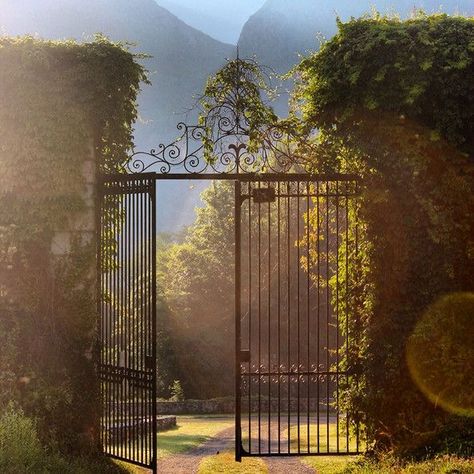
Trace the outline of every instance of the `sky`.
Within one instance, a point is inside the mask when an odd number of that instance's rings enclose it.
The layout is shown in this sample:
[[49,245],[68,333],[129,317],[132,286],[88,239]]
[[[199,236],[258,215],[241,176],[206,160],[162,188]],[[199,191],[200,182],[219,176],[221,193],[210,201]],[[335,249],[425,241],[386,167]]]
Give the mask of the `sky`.
[[169,10],[179,18],[188,24],[221,41],[232,44],[237,44],[240,32],[244,24],[250,16],[254,13],[264,4],[266,0],[156,0],[158,4]]

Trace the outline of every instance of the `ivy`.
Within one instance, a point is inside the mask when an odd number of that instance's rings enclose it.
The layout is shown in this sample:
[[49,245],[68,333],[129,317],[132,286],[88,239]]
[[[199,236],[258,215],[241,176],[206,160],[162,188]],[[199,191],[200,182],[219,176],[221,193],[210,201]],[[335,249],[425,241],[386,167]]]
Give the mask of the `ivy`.
[[303,112],[307,120],[327,127],[341,125],[351,120],[354,114],[365,110],[388,111],[421,122],[467,153],[473,154],[474,148],[474,84],[472,80],[474,73],[474,32],[473,19],[443,15],[426,16],[421,14],[407,21],[381,16],[359,20],[354,19],[346,23],[338,23],[339,33],[323,46],[318,54],[305,58],[296,70],[301,74],[304,87],[300,98],[304,100]]
[[7,348],[0,358],[0,405],[5,406],[12,397],[20,402],[26,413],[37,418],[42,439],[68,451],[91,447],[98,421],[95,379],[91,350],[96,325],[95,278],[91,269],[95,268],[95,242],[86,240],[79,234],[71,240],[71,250],[66,256],[53,258],[51,253],[52,239],[57,232],[70,229],[87,209],[86,200],[94,200],[94,190],[84,177],[84,161],[96,159],[98,171],[122,171],[133,142],[133,123],[137,117],[136,100],[141,82],[146,82],[145,71],[126,47],[99,36],[93,42],[78,44],[72,41],[50,42],[29,37],[0,39],[0,346]]
[[[272,108],[265,101],[265,97],[273,97],[276,92],[270,85],[270,75],[254,61],[236,59],[229,62],[207,81],[204,93],[200,100],[203,111],[200,117],[200,125],[205,127],[203,137],[205,156],[208,161],[212,162],[217,158],[213,156],[214,148],[214,142],[219,133],[225,132],[240,133],[244,131],[248,133],[249,139],[247,146],[250,151],[256,151],[264,140],[266,130],[269,124],[275,124],[278,119]],[[238,124],[239,130],[233,130],[227,129],[233,124]]]
[[[446,294],[474,291],[473,237],[474,233],[473,125],[474,97],[474,20],[465,18],[421,14],[406,21],[380,16],[339,23],[339,33],[317,53],[303,60],[296,69],[300,83],[294,99],[303,117],[306,130],[319,129],[309,153],[315,170],[336,170],[358,173],[361,177],[358,219],[359,252],[350,269],[350,291],[357,304],[352,313],[353,323],[349,330],[356,343],[344,365],[360,375],[359,384],[348,384],[344,389],[343,400],[353,419],[361,419],[367,439],[375,448],[422,454],[435,450],[472,452],[473,420],[446,411],[426,398],[411,377],[406,360],[407,343],[417,323],[432,304]],[[440,351],[437,363],[449,365],[443,358]]]

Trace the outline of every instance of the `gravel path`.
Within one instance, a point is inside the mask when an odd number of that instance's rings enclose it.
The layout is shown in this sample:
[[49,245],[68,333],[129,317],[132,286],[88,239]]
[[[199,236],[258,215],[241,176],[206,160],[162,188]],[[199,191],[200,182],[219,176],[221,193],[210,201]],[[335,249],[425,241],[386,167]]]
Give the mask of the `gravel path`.
[[230,427],[218,433],[211,439],[185,453],[172,456],[168,456],[158,461],[158,470],[159,474],[196,474],[201,460],[205,457],[215,455],[218,451],[221,452],[232,447],[234,435],[234,427]]
[[[158,461],[158,470],[159,474],[197,474],[200,461],[205,457],[214,455],[218,452],[233,449],[234,437],[234,428],[230,427],[218,433],[211,439],[185,453],[172,456],[168,456]],[[314,474],[315,471],[301,463],[298,458],[262,458],[267,465],[271,474]]]

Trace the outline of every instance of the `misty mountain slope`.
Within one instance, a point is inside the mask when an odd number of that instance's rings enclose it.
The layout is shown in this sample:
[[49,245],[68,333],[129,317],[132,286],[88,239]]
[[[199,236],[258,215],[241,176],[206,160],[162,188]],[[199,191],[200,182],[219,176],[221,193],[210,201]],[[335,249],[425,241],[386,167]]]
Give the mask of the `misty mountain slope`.
[[318,36],[322,35],[327,39],[334,35],[337,29],[336,24],[336,16],[346,21],[352,17],[358,17],[371,12],[374,7],[381,13],[389,13],[396,12],[402,17],[406,17],[417,8],[422,8],[429,13],[440,11],[452,14],[457,13],[470,15],[474,14],[474,2],[470,0],[365,0],[267,0],[261,9],[250,18],[244,26],[239,41],[239,47],[242,54],[248,57],[255,55],[261,63],[270,66],[280,73],[286,72],[298,62],[299,54],[304,54],[319,49]]
[[251,14],[255,13],[263,4],[265,0],[160,0],[156,0],[158,4],[164,7],[188,24],[198,29],[223,42],[230,43],[236,45],[243,25],[247,20]]
[[[149,150],[162,142],[166,143],[177,137],[176,124],[180,121],[195,123],[197,111],[186,113],[195,104],[195,97],[202,93],[206,79],[225,63],[225,59],[235,54],[235,47],[221,43],[191,27],[151,0],[0,0],[0,32],[11,35],[34,34],[47,39],[73,38],[79,40],[90,40],[94,33],[101,32],[112,39],[136,43],[134,50],[153,56],[143,61],[150,74],[152,86],[145,86],[139,98],[139,113],[140,119],[136,125],[135,142],[137,150]],[[194,206],[200,202],[199,193],[203,186],[190,187],[188,183],[175,182],[158,184],[158,219],[160,231],[175,231],[194,220]]]
[[24,0],[12,2],[3,0],[0,4],[0,27],[6,34],[36,34],[43,38],[54,39],[73,38],[79,40],[90,39],[94,33],[101,32],[112,39],[136,43],[135,50],[153,56],[143,61],[145,66],[150,72],[152,87],[145,87],[140,99],[140,115],[143,120],[137,127],[137,148],[146,149],[157,144],[158,139],[168,140],[176,135],[176,123],[186,118],[185,112],[194,104],[194,97],[202,92],[207,77],[224,64],[226,58],[234,54],[234,48],[219,42],[191,27],[151,0]]

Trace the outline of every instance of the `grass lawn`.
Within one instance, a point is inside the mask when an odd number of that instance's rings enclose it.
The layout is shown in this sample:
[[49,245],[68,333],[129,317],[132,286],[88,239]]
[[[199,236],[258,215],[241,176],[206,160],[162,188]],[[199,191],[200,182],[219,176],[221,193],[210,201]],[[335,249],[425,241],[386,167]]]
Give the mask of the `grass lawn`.
[[380,461],[369,461],[361,457],[355,461],[348,461],[345,465],[341,463],[338,467],[335,463],[332,467],[328,462],[326,467],[318,464],[318,459],[309,459],[305,461],[319,473],[324,474],[370,474],[374,473],[387,474],[474,474],[474,460],[463,459],[453,456],[442,456],[429,460],[417,462],[402,462],[388,456]]
[[[319,444],[318,441],[318,429],[316,424],[309,424],[310,429],[309,434],[310,451],[313,453],[318,452],[318,444],[319,446],[319,451],[323,454],[328,451],[328,440],[329,442],[329,452],[337,452],[337,434],[336,423],[330,423],[328,431],[327,426],[329,425],[321,423],[319,426]],[[349,446],[347,446],[345,431],[340,430],[339,443],[339,451],[343,452],[347,450],[353,452],[357,451],[356,440],[354,436],[349,437]],[[308,424],[300,424],[299,435],[300,440],[299,445],[300,451],[304,452],[308,450]],[[292,426],[290,430],[291,448],[293,452],[298,450],[298,426]]]
[[233,474],[267,474],[269,471],[265,464],[261,459],[255,458],[244,458],[241,463],[235,462],[235,456],[233,452],[226,452],[220,454],[204,458],[199,465],[198,474],[212,474],[216,473]]
[[199,445],[208,440],[224,429],[234,426],[234,418],[231,416],[212,417],[202,416],[179,416],[177,419],[177,427],[174,429],[158,433],[158,458],[185,452]]
[[316,457],[304,457],[301,459],[302,463],[314,469],[317,473],[324,474],[339,474],[343,473],[346,468],[351,465],[357,460],[358,456],[318,456]]

